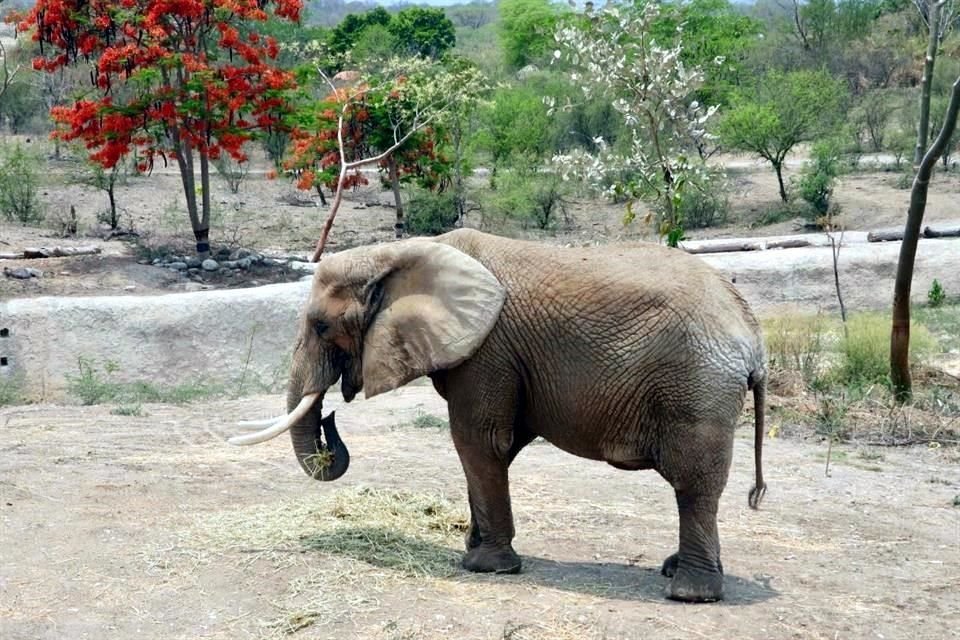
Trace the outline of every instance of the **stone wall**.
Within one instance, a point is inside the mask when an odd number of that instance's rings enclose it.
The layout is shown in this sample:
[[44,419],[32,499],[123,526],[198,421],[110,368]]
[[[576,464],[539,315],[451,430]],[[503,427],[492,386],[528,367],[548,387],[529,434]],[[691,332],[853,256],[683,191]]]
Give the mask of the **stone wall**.
[[79,358],[85,358],[101,367],[109,361],[118,367],[109,379],[120,382],[147,381],[157,385],[174,385],[198,381],[215,384],[233,384],[243,376],[250,388],[271,383],[284,384],[286,376],[285,366],[295,338],[296,320],[309,290],[309,281],[252,288],[149,296],[29,298],[0,301],[0,376],[18,380],[22,395],[31,400],[60,400],[66,396],[67,376],[77,374]]

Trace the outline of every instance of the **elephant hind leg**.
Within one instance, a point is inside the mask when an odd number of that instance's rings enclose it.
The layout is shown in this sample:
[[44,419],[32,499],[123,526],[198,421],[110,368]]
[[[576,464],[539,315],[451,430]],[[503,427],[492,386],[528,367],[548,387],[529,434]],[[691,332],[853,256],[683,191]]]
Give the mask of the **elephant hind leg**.
[[679,551],[664,561],[661,572],[672,579],[667,590],[668,598],[691,602],[709,602],[723,599],[723,567],[721,562],[717,518],[719,500],[726,483],[732,454],[733,429],[704,426],[686,431],[689,435],[672,443],[670,455],[663,463],[670,473],[660,472],[674,487],[679,514]]

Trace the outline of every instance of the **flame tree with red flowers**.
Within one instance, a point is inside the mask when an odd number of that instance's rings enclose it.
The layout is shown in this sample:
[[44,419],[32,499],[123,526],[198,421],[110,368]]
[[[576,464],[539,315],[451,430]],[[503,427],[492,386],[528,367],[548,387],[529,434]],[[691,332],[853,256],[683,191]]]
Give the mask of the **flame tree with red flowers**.
[[[19,31],[30,32],[41,49],[33,64],[35,69],[53,72],[82,61],[91,65],[90,79],[96,91],[67,106],[56,107],[50,111],[57,128],[53,135],[61,141],[83,141],[93,160],[108,169],[136,148],[141,159],[137,167],[140,172],[150,172],[156,159],[176,159],[199,255],[209,253],[210,190],[209,185],[209,161],[225,153],[239,161],[247,160],[242,146],[258,132],[279,126],[288,109],[286,95],[294,86],[293,75],[274,66],[279,49],[275,39],[259,35],[255,26],[268,20],[268,12],[282,19],[299,22],[302,0],[37,0],[34,7],[17,18]],[[199,158],[201,202],[198,207],[194,161]]]

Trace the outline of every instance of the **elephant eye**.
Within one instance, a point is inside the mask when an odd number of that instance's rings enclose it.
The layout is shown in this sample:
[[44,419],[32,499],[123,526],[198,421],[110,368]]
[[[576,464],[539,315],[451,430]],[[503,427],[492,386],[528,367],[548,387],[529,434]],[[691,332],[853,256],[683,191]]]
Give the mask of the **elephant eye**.
[[314,331],[318,337],[322,337],[327,330],[329,329],[329,325],[325,322],[321,320],[317,320],[314,324]]

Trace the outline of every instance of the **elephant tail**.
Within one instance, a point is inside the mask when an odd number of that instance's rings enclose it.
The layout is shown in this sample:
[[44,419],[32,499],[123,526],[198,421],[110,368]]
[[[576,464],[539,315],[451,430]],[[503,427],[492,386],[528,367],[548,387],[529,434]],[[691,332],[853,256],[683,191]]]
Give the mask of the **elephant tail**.
[[766,492],[767,486],[763,479],[762,468],[762,450],[765,427],[765,411],[766,379],[764,373],[753,373],[748,380],[748,385],[752,388],[754,400],[754,412],[755,434],[754,450],[755,456],[755,483],[748,494],[748,504],[753,509],[757,509]]

